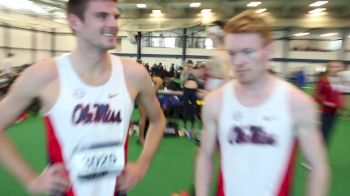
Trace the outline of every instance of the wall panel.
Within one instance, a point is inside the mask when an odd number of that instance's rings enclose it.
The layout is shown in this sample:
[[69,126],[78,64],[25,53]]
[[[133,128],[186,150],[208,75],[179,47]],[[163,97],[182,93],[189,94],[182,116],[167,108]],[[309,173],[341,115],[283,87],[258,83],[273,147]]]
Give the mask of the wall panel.
[[36,54],[36,62],[46,59],[51,58],[51,52],[49,51],[37,51]]
[[11,52],[15,54],[14,59],[14,66],[20,66],[25,64],[29,64],[33,63],[32,56],[32,51],[30,50],[26,50],[12,49]]
[[0,47],[3,46],[5,46],[4,39],[4,28],[2,27],[0,27]]
[[32,33],[34,33],[30,30],[14,29],[10,29],[9,34],[10,32],[9,38],[10,36],[10,47],[19,48],[28,48],[28,49],[32,48]]
[[76,40],[75,36],[71,35],[66,35],[56,34],[55,39],[55,50],[70,51],[74,50],[76,46]]
[[40,32],[36,32],[36,49],[43,49],[50,50],[52,46],[51,45],[51,41],[52,35],[49,33]]

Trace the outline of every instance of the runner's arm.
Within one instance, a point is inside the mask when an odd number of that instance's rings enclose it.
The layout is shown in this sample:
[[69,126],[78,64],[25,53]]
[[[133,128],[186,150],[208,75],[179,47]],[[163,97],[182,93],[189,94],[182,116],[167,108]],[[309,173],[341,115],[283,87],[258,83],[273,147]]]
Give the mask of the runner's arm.
[[37,175],[34,171],[23,159],[17,150],[14,145],[6,135],[5,131],[18,117],[26,108],[37,95],[36,94],[39,83],[34,79],[33,75],[35,75],[34,70],[30,70],[24,72],[15,82],[7,94],[0,102],[0,160],[1,164],[11,172],[21,183],[27,187],[30,183],[30,182],[34,180]]
[[302,152],[307,163],[310,165],[311,169],[308,176],[308,181],[307,196],[324,196],[328,195],[329,171],[328,162],[326,154],[325,146],[318,128],[318,117],[317,110],[315,104],[312,99],[303,94],[295,93],[294,99],[292,97],[293,117],[295,120],[297,131],[296,133]]
[[166,121],[155,93],[150,76],[148,74],[143,68],[140,72],[142,75],[139,79],[138,85],[139,93],[138,97],[138,101],[149,121],[149,127],[147,131],[147,138],[146,136],[144,147],[139,158],[137,162],[144,166],[142,167],[148,168],[155,154],[158,147],[163,136]]
[[201,196],[209,196],[209,191],[210,183],[212,178],[213,156],[216,148],[217,134],[217,120],[219,112],[218,111],[219,105],[218,107],[219,99],[219,93],[215,92],[208,95],[205,99],[204,103],[202,110],[203,130],[203,134],[201,140],[201,145],[197,157],[195,175],[195,185],[196,195]]

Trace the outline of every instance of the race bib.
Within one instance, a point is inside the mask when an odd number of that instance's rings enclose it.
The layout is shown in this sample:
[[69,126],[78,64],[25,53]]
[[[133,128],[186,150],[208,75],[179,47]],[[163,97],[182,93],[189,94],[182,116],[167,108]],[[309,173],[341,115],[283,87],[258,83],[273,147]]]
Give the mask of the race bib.
[[87,179],[99,177],[111,174],[118,175],[123,169],[125,164],[125,160],[124,149],[122,145],[115,145],[111,146],[96,147],[85,149],[75,152],[72,159],[73,170],[77,173],[78,177]]

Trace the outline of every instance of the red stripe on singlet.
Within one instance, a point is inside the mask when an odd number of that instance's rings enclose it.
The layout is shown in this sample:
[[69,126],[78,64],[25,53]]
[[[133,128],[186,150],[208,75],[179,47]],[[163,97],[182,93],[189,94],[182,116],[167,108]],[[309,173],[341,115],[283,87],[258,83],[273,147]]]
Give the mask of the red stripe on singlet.
[[218,183],[217,191],[216,195],[219,196],[225,196],[224,187],[224,179],[223,177],[221,164],[222,162],[221,156],[220,145],[218,141],[217,140],[217,144],[219,151],[219,164],[220,164],[219,168]]
[[297,148],[297,143],[295,139],[293,146],[290,156],[288,165],[282,182],[279,189],[278,196],[288,196],[291,194],[290,191],[294,171],[295,163]]
[[[62,150],[61,146],[57,139],[56,133],[51,121],[50,117],[46,116],[44,119],[45,126],[46,130],[46,135],[47,139],[46,144],[47,147],[49,160],[51,165],[55,164],[56,163],[61,163],[65,164],[63,159]],[[65,196],[74,196],[73,188],[70,188],[68,192],[65,193]],[[68,176],[68,172],[67,169],[65,169],[67,174]]]
[[225,196],[224,189],[224,181],[222,173],[221,167],[220,167],[218,179],[218,185],[217,194],[215,195],[220,196]]
[[[129,132],[131,128],[131,126],[130,124],[128,130],[126,134],[127,134],[126,136],[126,140],[124,146],[124,150],[125,162],[125,166],[126,166],[128,159],[128,148],[129,136]],[[118,192],[117,185],[115,188],[114,195],[117,196],[118,196]]]

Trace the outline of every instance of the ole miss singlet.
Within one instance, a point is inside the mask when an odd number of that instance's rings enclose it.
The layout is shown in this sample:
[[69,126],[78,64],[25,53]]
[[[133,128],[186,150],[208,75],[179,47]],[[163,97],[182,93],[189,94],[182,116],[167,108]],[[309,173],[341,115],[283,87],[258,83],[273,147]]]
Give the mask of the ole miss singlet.
[[126,85],[124,77],[123,67],[119,58],[115,56],[111,55],[112,70],[108,82],[100,86],[90,86],[84,83],[79,77],[75,71],[70,61],[70,54],[56,58],[59,81],[59,95],[57,101],[49,112],[45,114],[45,123],[47,131],[48,141],[47,140],[49,159],[51,164],[62,162],[67,170],[73,188],[65,195],[92,196],[112,196],[116,192],[115,188],[117,176],[125,166],[126,154],[127,132],[131,115],[133,108],[133,103],[129,95]]
[[265,102],[258,106],[254,107],[248,107],[240,104],[235,96],[234,89],[235,82],[230,82],[224,85],[223,90],[223,101],[218,127],[218,139],[220,151],[220,171],[218,195],[223,196],[288,196],[292,175],[292,171],[295,154],[296,143],[288,101],[288,83],[276,80],[273,93]]

